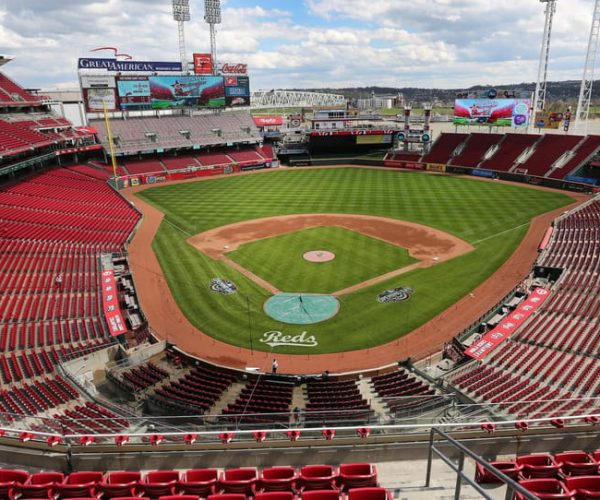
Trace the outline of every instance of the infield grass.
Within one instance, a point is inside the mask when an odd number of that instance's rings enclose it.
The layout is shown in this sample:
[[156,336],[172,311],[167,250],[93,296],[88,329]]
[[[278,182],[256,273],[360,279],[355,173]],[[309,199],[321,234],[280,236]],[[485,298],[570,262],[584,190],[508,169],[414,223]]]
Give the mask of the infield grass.
[[[241,245],[238,249],[227,254],[230,258],[285,292],[331,293],[380,275],[408,265],[418,261],[409,256],[407,249],[340,227],[326,226],[306,229]],[[329,250],[337,256],[332,261],[321,263],[308,262],[303,257],[304,253],[313,250]]]
[[[277,347],[276,352],[313,354],[366,348],[399,338],[449,307],[484,281],[512,254],[526,233],[532,217],[568,204],[574,200],[564,194],[474,179],[410,172],[364,168],[284,170],[157,187],[141,192],[140,196],[164,212],[166,217],[155,239],[153,246],[174,295],[186,317],[195,325],[209,335],[232,344],[249,347],[250,335],[254,335],[254,349],[272,350],[259,341],[263,332],[277,330],[287,334],[297,334],[304,330],[318,339],[317,348]],[[340,297],[340,314],[325,322],[300,328],[274,321],[263,313],[262,307],[269,293],[221,261],[212,260],[187,243],[187,238],[202,231],[243,220],[297,213],[352,213],[394,218],[424,224],[456,235],[474,246],[475,251],[428,268],[415,270],[374,286]],[[409,301],[382,305],[376,301],[376,295],[385,289],[409,285],[415,292]],[[238,287],[238,294],[226,296],[209,291],[208,283],[214,276],[232,280]],[[289,273],[289,267],[281,267],[280,273]]]

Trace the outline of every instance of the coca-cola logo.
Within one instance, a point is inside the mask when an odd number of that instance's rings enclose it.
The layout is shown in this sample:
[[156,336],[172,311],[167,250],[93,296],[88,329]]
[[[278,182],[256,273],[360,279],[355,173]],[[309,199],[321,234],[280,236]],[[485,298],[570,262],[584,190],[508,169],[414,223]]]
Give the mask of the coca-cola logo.
[[234,64],[224,63],[221,67],[221,73],[226,74],[247,74],[247,64],[237,63],[239,64]]

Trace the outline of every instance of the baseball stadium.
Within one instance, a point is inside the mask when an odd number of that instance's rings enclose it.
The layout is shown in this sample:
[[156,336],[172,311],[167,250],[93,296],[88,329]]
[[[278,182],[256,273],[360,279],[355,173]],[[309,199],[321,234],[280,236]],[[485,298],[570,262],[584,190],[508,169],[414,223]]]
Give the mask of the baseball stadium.
[[457,94],[450,119],[442,121],[429,104],[404,103],[399,114],[376,117],[342,94],[302,91],[250,91],[251,69],[246,63],[225,63],[216,57],[216,27],[222,18],[219,0],[205,0],[204,18],[211,32],[211,52],[186,56],[183,24],[190,20],[188,0],[173,0],[173,17],[178,26],[181,60],[173,62],[136,61],[114,49],[113,57],[86,54],[77,61],[78,90],[69,113],[65,100],[28,88],[11,77],[11,55],[0,59],[0,499],[373,500],[449,498],[600,499],[600,135],[587,133],[594,59],[600,32],[600,4],[597,0],[577,111],[546,112],[546,74],[556,0],[543,0],[545,23],[538,81],[533,96],[523,89],[470,91]]

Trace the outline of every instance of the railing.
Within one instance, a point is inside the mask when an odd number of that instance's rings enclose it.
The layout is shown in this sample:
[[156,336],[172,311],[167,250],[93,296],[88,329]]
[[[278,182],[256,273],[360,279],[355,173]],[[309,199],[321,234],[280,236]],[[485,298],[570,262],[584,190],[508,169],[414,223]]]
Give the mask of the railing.
[[[514,492],[518,492],[527,499],[532,500],[536,500],[538,497],[527,490],[517,482],[512,479],[484,460],[478,455],[474,453],[440,429],[434,427],[430,431],[427,471],[425,487],[429,489],[431,482],[431,472],[433,457],[434,454],[453,470],[457,473],[454,497],[455,500],[459,500],[461,496],[461,490],[463,481],[467,483],[486,499],[491,500],[496,496],[490,496],[479,484],[464,473],[464,462],[465,456],[469,457],[486,470],[496,476],[507,487],[505,499],[510,500],[513,498]],[[459,452],[458,463],[454,463],[449,457],[436,446],[436,435]]]

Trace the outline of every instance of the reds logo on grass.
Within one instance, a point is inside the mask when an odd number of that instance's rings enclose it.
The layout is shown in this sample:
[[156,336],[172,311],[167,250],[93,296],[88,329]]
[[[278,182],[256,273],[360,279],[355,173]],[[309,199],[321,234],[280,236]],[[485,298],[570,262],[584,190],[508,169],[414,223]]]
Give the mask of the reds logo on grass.
[[272,347],[283,346],[308,347],[316,347],[318,343],[315,337],[311,335],[306,335],[309,333],[305,331],[297,335],[285,335],[279,331],[270,331],[264,333],[260,341]]
[[230,281],[223,279],[217,278],[213,278],[210,283],[210,289],[215,292],[223,294],[228,295],[236,293],[237,289],[235,284]]

